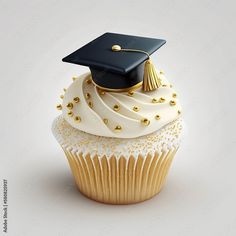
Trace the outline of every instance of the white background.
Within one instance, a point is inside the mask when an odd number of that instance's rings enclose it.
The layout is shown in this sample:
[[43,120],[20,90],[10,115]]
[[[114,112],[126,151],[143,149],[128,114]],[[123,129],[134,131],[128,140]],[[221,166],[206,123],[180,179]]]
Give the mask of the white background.
[[[8,179],[8,235],[18,236],[47,235],[130,235],[236,235],[236,179],[235,96],[236,66],[235,1],[212,0],[198,1],[179,1],[175,0],[157,1],[72,1],[52,0],[48,1],[0,0],[0,105],[1,109],[0,132],[1,136],[0,167],[1,188],[3,178]],[[183,113],[186,124],[186,132],[183,144],[176,157],[171,169],[166,186],[160,194],[152,199],[140,204],[125,206],[113,206],[96,203],[84,197],[77,191],[65,157],[51,133],[51,123],[59,113],[55,108],[63,88],[68,86],[72,82],[71,77],[83,73],[86,68],[60,62],[62,58],[106,31],[161,38],[167,39],[167,44],[152,57],[159,68],[164,70],[168,79],[175,85],[183,106]]]

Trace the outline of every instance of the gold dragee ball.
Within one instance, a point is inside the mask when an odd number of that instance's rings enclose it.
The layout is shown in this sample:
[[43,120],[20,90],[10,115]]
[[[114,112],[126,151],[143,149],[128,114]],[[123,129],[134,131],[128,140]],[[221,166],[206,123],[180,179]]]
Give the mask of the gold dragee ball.
[[156,115],[155,118],[156,120],[160,120],[160,115]]
[[90,93],[86,93],[85,97],[86,95],[86,99],[90,99],[91,97]]
[[88,104],[90,108],[93,108],[93,104],[90,100]]
[[173,100],[172,100],[168,103],[172,106],[175,106],[176,104],[177,103]]
[[106,118],[104,118],[103,121],[105,124],[108,124],[108,119]]
[[128,96],[133,96],[134,94],[134,92],[132,91],[128,91]]
[[81,121],[81,117],[79,116],[75,116],[74,120],[75,120],[76,123],[80,123]]
[[121,50],[121,46],[119,45],[113,45],[112,47],[112,51],[116,51],[117,52]]
[[120,106],[117,104],[116,103],[113,107],[114,112],[115,111],[119,111],[120,110]]
[[158,103],[158,99],[154,98],[152,99],[152,103]]
[[165,102],[165,98],[161,97],[159,100],[160,104],[161,103]]
[[121,132],[122,128],[120,125],[117,125],[114,130],[116,132]]
[[74,97],[73,99],[75,103],[79,103],[80,102],[80,98],[78,97]]
[[71,110],[72,108],[73,110],[73,103],[69,102],[67,105],[67,108]]
[[148,118],[143,118],[141,121],[142,124],[146,126],[148,126],[150,124],[150,120],[146,119]]
[[133,109],[133,111],[137,112],[141,109],[137,106],[134,106]]
[[69,117],[72,117],[73,116],[73,112],[71,111],[67,113]]
[[87,84],[91,84],[92,82],[92,80],[91,79],[87,79],[86,82]]
[[59,110],[62,110],[62,106],[63,105],[59,104],[55,107]]

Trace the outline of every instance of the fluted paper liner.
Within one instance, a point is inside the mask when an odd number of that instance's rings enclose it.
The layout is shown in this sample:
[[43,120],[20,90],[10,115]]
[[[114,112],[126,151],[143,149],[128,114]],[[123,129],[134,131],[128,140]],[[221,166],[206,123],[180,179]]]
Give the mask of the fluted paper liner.
[[178,119],[170,123],[159,130],[151,134],[132,139],[124,139],[110,138],[99,136],[89,134],[76,129],[69,125],[61,115],[54,120],[52,127],[52,131],[55,137],[63,149],[66,155],[77,185],[80,191],[89,198],[105,203],[116,204],[127,204],[134,203],[146,200],[152,197],[160,191],[164,184],[173,158],[180,144],[182,132],[182,120]]
[[93,157],[88,154],[84,156],[83,153],[74,152],[67,149],[63,149],[66,155],[77,185],[80,191],[86,196],[94,200],[105,203],[114,204],[127,204],[140,202],[148,199],[160,192],[165,182],[171,163],[178,148],[174,148],[160,153],[156,152],[153,156],[149,155],[145,157],[140,156],[136,159],[132,156],[127,160],[123,157],[117,158],[113,156],[109,158],[105,156],[101,158],[94,156]]

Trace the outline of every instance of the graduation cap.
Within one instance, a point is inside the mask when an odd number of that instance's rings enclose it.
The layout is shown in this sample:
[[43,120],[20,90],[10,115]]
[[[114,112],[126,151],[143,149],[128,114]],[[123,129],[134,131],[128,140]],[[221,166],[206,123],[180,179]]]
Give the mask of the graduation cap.
[[165,40],[159,39],[111,33],[105,33],[76,51],[62,59],[65,62],[67,62],[87,66],[90,68],[93,83],[100,88],[105,90],[117,92],[131,90],[142,85],[144,91],[151,91],[161,86],[161,80],[159,74],[156,70],[150,59],[150,55],[167,42]]

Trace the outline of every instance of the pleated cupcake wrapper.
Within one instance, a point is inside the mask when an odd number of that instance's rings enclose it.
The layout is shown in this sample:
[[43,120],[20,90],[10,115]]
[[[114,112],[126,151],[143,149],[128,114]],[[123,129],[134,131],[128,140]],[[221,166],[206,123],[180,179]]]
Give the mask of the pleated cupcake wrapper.
[[62,147],[67,157],[71,169],[77,185],[80,191],[89,198],[100,202],[112,204],[128,204],[140,202],[148,199],[159,193],[164,184],[172,161],[178,148],[179,147],[174,146],[171,148],[145,156],[139,155],[136,159],[133,155],[128,158],[112,156],[109,157],[105,156],[100,157],[96,155],[93,156],[88,153],[87,154],[77,151],[63,145]]

